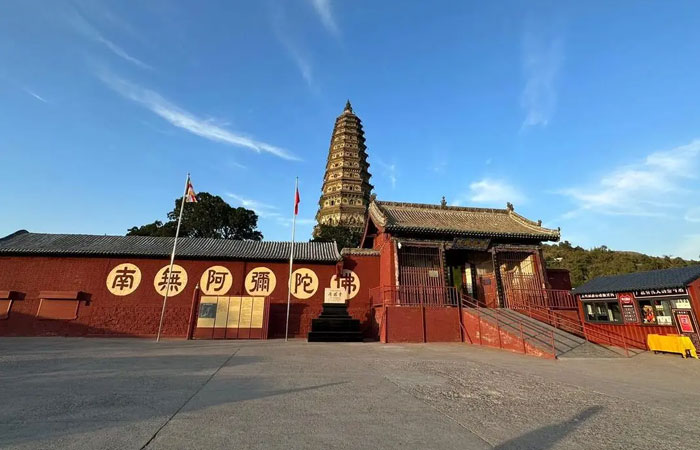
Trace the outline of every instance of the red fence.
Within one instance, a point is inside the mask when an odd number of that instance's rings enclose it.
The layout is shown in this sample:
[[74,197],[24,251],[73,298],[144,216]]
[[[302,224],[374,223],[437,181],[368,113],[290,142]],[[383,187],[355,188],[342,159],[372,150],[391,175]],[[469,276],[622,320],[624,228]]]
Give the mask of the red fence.
[[506,290],[506,303],[509,308],[520,308],[530,306],[536,306],[551,309],[569,309],[576,310],[578,307],[575,297],[570,291],[564,290],[538,289],[515,289],[511,288]]

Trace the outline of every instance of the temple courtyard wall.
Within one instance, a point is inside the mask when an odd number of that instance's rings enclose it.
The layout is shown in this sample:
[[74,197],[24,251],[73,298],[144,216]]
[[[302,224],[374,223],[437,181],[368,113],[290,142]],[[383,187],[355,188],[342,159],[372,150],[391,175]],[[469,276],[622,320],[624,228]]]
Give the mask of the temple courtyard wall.
[[[0,300],[0,336],[155,336],[158,330],[163,299],[162,272],[170,262],[164,258],[135,258],[32,256],[1,256],[0,261],[0,291],[5,293]],[[176,259],[176,263],[182,270],[177,291],[172,290],[167,301],[162,331],[164,337],[185,338],[199,311],[198,305],[208,299],[265,297],[269,303],[266,337],[279,338],[285,335],[289,266],[288,262],[256,260],[248,261]],[[318,317],[322,309],[325,288],[345,273],[352,277],[352,297],[348,302],[348,312],[360,321],[363,329],[368,335],[373,332],[369,301],[369,289],[378,285],[378,256],[347,256],[336,263],[300,262],[293,265],[294,275],[300,275],[311,281],[304,295],[299,286],[299,296],[304,297],[313,292],[308,298],[291,297],[289,337],[306,337],[311,326],[311,320]],[[217,296],[195,291],[196,286],[206,281],[206,271],[216,267],[228,269],[231,279],[230,287]],[[140,273],[138,287],[126,295],[115,288],[114,271],[120,268],[132,268],[137,267]],[[256,271],[266,274],[268,291],[251,292],[251,278]]]

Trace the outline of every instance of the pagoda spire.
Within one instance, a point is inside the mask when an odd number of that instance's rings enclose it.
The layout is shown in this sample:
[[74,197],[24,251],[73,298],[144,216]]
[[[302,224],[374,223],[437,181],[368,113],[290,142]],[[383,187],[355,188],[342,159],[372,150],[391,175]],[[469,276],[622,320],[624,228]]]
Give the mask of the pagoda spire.
[[368,166],[365,139],[361,121],[353,112],[351,104],[348,99],[342,114],[336,119],[332,134],[318,211],[316,218],[318,225],[346,226],[357,230],[363,230],[366,212],[370,201],[370,194],[373,188],[369,182],[371,175],[368,170]]

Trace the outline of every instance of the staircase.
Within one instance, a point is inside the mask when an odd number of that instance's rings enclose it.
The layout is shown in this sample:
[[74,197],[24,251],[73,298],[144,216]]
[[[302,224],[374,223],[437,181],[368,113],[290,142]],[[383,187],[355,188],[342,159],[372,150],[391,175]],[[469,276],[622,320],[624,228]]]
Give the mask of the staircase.
[[[512,309],[502,308],[487,308],[479,307],[475,300],[466,296],[462,296],[462,313],[471,316],[471,321],[462,320],[464,324],[471,323],[471,331],[462,325],[466,340],[476,344],[495,346],[516,351],[520,348],[522,353],[552,358],[610,358],[632,356],[642,351],[637,349],[598,345],[576,334],[585,335],[583,331],[577,334],[568,331],[578,332],[572,324],[566,323],[561,326],[569,331],[555,327]],[[487,333],[496,331],[498,345],[494,345],[495,340],[485,338]]]

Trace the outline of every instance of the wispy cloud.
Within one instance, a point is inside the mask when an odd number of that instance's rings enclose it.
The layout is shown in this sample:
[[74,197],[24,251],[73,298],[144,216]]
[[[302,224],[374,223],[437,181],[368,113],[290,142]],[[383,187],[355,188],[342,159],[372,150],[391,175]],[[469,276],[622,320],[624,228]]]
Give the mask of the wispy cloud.
[[700,207],[696,207],[689,209],[686,213],[685,217],[684,217],[686,221],[700,223]]
[[126,98],[140,104],[175,126],[191,133],[210,140],[253,150],[258,153],[266,152],[287,160],[298,160],[298,158],[286,150],[233,132],[208,120],[197,117],[192,113],[174,104],[156,92],[136,85],[109,73],[103,72],[98,75],[103,82],[112,89]]
[[322,23],[326,30],[332,34],[337,37],[340,35],[340,30],[335,19],[332,11],[331,4],[330,0],[309,0]]
[[152,69],[152,67],[139,59],[131,55],[117,44],[103,36],[86,18],[76,11],[73,11],[68,20],[74,30],[89,39],[104,46],[117,56],[139,67],[146,69]]
[[302,77],[312,91],[317,90],[316,86],[311,62],[306,51],[300,44],[297,37],[289,31],[288,25],[285,19],[283,5],[274,4],[271,18],[273,31],[279,42],[281,43],[290,59],[295,63]]
[[557,98],[556,82],[564,57],[564,46],[562,37],[547,38],[539,31],[535,31],[535,27],[528,27],[522,37],[522,67],[525,77],[525,85],[521,95],[521,106],[526,114],[521,129],[536,126],[547,126],[556,108]]
[[470,202],[485,204],[500,206],[505,206],[507,202],[516,203],[524,202],[526,198],[520,191],[506,181],[487,178],[469,184],[469,192],[467,196]]
[[234,200],[238,205],[255,211],[260,217],[271,218],[275,218],[281,216],[276,206],[261,202],[233,193],[227,192],[225,195]]
[[[700,168],[700,139],[670,150],[651,153],[641,162],[616,168],[588,187],[574,187],[559,191],[573,200],[577,205],[576,209],[567,213],[564,218],[574,217],[585,211],[611,215],[646,216],[667,216],[671,210],[681,207],[683,202],[679,204],[672,199],[686,196],[697,199],[699,197],[691,195],[689,181],[698,177],[697,173]],[[692,209],[685,217],[695,218]]]
[[48,101],[44,98],[35,92],[33,91],[28,88],[23,88],[23,89],[27,94],[40,101],[44,103],[48,103]]
[[309,87],[313,88],[315,87],[312,67],[309,61],[300,48],[293,40],[290,36],[281,36],[280,41],[285,48],[288,54],[297,66],[303,78]]
[[[282,214],[277,206],[255,200],[233,193],[227,192],[226,196],[232,199],[236,204],[254,211],[261,219],[271,220],[279,225],[286,227],[291,226],[293,220],[291,216],[292,212],[291,207],[288,215]],[[297,225],[313,225],[317,222],[313,219],[301,218],[297,218],[296,221]]]
[[375,159],[376,163],[381,169],[381,175],[388,179],[391,185],[392,189],[395,189],[398,179],[398,172],[396,164],[394,163],[389,164],[379,159]]

